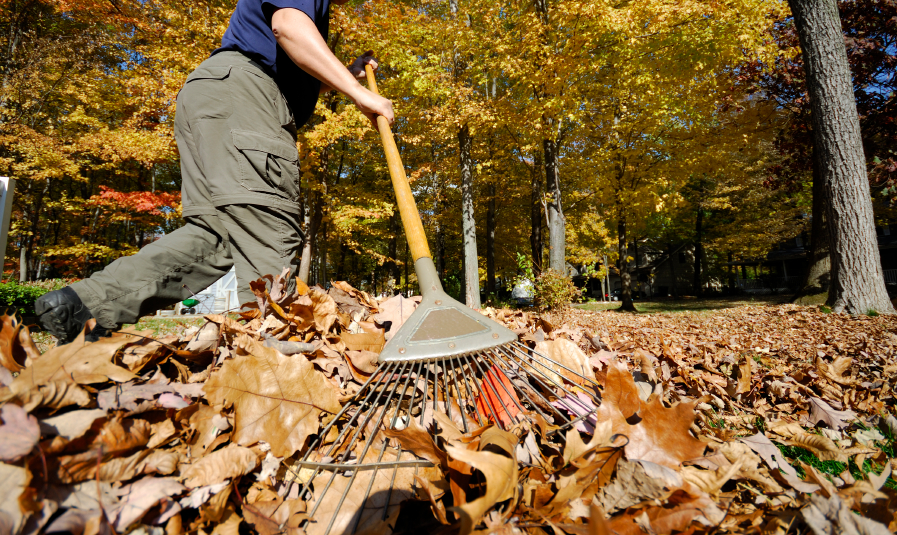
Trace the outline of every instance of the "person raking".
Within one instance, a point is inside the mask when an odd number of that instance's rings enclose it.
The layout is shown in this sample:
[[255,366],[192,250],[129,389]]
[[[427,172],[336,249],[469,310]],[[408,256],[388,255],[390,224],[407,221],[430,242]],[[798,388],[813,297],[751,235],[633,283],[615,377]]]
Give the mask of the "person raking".
[[222,45],[189,76],[177,97],[174,129],[181,162],[183,227],[142,248],[136,255],[120,258],[91,277],[40,297],[35,305],[42,326],[56,337],[60,345],[73,341],[92,317],[97,322],[84,339],[94,342],[125,323],[134,323],[143,315],[174,304],[211,285],[235,266],[241,303],[254,300],[248,283],[266,274],[279,274],[287,266],[293,282],[303,235],[299,220],[300,177],[296,130],[311,117],[320,93],[333,89],[343,92],[372,122],[378,114],[394,122],[392,103],[362,87],[357,79],[364,77],[364,64],[378,65],[369,51],[346,68],[328,48],[329,3],[342,4],[348,0],[239,0],[222,40]]

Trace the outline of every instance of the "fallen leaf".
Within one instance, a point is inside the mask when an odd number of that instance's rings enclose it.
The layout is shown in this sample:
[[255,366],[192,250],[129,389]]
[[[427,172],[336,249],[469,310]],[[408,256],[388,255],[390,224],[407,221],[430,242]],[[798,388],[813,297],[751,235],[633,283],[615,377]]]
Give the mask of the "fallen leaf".
[[452,459],[466,464],[482,472],[486,479],[486,487],[483,495],[473,500],[448,509],[457,514],[461,519],[461,535],[468,535],[489,509],[493,507],[497,502],[509,499],[514,496],[517,486],[517,466],[514,458],[488,451],[473,451],[449,445],[446,450]]
[[90,384],[108,381],[124,382],[133,379],[134,375],[128,370],[112,363],[111,360],[116,351],[122,346],[137,339],[135,336],[124,334],[114,334],[110,337],[91,343],[85,343],[83,331],[72,343],[55,347],[35,360],[34,364],[23,370],[10,386],[11,391],[16,394],[56,381],[80,384]]
[[321,412],[339,412],[338,392],[308,360],[302,356],[288,357],[251,340],[245,348],[249,355],[226,361],[222,368],[212,374],[204,389],[209,401],[235,410],[234,441],[241,445],[251,445],[261,440],[268,442],[274,455],[281,457],[290,456],[304,445],[307,437],[319,429],[318,416]]
[[7,404],[0,407],[0,419],[2,423],[0,427],[0,461],[7,462],[14,462],[29,454],[40,439],[40,429],[36,418],[27,414],[21,407],[13,404]]
[[224,448],[205,455],[186,468],[182,468],[183,484],[189,488],[193,488],[218,484],[225,480],[233,479],[250,472],[258,466],[258,459],[255,453],[248,448],[232,444]]
[[853,411],[838,411],[833,408],[823,400],[815,397],[809,397],[810,409],[809,422],[814,425],[821,421],[827,424],[831,429],[840,430],[846,428],[850,422],[854,421],[858,418]]
[[844,503],[838,496],[825,497],[813,495],[809,499],[808,505],[801,510],[801,516],[813,533],[817,535],[887,535],[891,532],[886,526],[873,520],[856,515]]
[[164,499],[182,492],[185,488],[173,478],[157,478],[148,476],[134,483],[122,487],[117,493],[122,501],[112,508],[108,515],[113,528],[119,532],[123,532],[131,525],[142,518],[149,509]]

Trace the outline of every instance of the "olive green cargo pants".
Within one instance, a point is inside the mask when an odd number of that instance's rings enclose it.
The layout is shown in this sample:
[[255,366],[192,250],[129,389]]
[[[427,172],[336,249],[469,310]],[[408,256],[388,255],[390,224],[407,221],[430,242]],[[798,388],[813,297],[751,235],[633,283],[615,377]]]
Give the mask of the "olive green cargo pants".
[[135,322],[141,316],[176,303],[209,286],[235,266],[240,302],[255,301],[248,282],[268,274],[279,274],[285,266],[291,269],[291,285],[303,236],[298,220],[300,187],[296,127],[289,106],[272,78],[257,64],[239,52],[222,52],[206,60],[189,76],[177,99],[175,134],[181,161],[183,215],[187,224],[141,249],[137,254],[118,259],[96,274],[71,286],[101,325],[108,328]]

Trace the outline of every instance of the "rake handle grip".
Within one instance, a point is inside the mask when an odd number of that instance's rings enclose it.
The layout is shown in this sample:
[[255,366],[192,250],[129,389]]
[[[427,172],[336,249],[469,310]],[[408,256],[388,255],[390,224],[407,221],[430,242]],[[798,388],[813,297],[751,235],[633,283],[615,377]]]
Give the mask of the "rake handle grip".
[[[387,163],[407,241],[414,261],[424,257],[432,258],[420,216],[402,163],[401,158],[387,119],[381,116],[377,116],[377,124],[386,157]],[[365,68],[369,89],[374,93],[379,95],[373,69],[366,63]]]

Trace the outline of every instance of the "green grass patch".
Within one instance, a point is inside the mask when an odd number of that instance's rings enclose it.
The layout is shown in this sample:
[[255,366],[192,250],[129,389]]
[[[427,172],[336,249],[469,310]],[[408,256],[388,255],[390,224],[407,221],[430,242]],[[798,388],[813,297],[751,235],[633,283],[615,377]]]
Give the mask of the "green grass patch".
[[[649,314],[690,312],[697,313],[710,313],[714,311],[752,305],[775,305],[788,303],[788,296],[775,296],[767,295],[763,296],[747,297],[743,296],[735,297],[697,299],[673,299],[669,298],[660,300],[634,300],[638,313]],[[573,306],[580,309],[591,311],[618,310],[622,304],[618,302],[601,302],[578,304]]]
[[[879,475],[885,467],[881,465],[874,465],[871,460],[866,459],[861,467],[856,464],[853,458],[847,464],[837,461],[822,461],[808,450],[800,447],[781,444],[774,442],[781,452],[791,463],[797,472],[800,478],[805,479],[806,471],[797,463],[800,461],[827,476],[830,481],[848,469],[853,478],[858,481],[867,478],[866,474],[873,472]],[[893,475],[885,481],[885,487],[897,490],[897,482]],[[891,456],[887,451],[887,444],[885,450],[889,457]],[[893,442],[889,445],[893,449]]]

